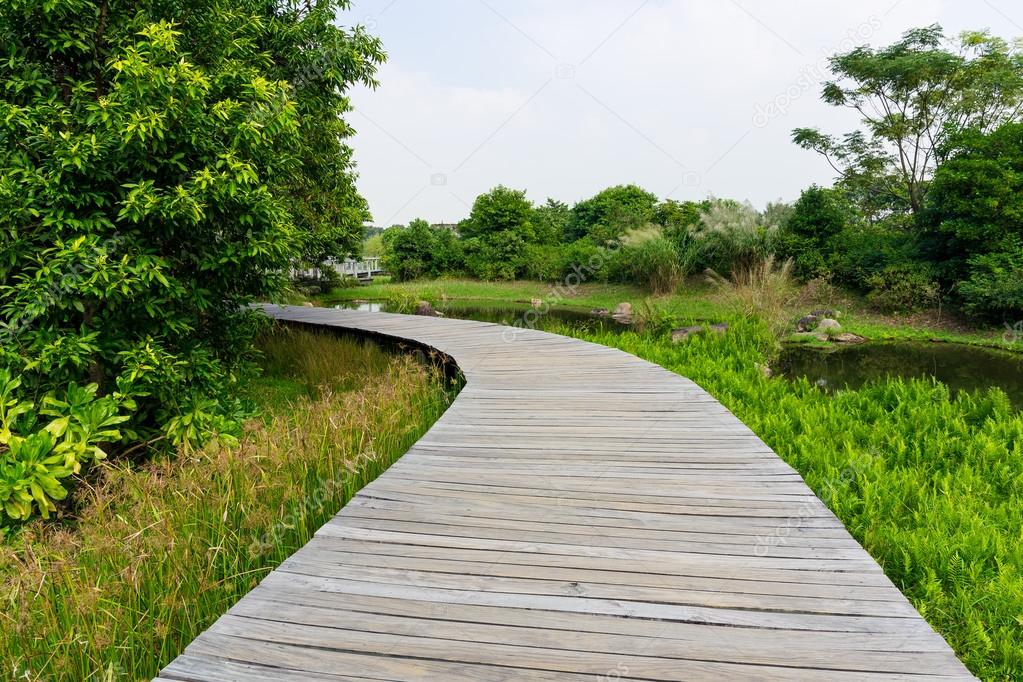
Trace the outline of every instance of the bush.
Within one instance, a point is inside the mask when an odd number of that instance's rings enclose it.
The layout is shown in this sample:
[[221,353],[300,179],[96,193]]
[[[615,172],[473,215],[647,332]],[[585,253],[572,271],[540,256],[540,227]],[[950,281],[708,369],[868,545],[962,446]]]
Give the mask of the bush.
[[444,227],[433,227],[425,220],[415,219],[406,227],[395,226],[385,231],[382,236],[384,249],[381,264],[397,282],[408,281],[423,277],[435,278],[441,275],[459,270],[463,267],[462,245],[452,231]]
[[566,239],[577,240],[589,235],[596,243],[604,243],[618,238],[629,230],[640,228],[651,221],[657,201],[656,196],[635,185],[620,185],[603,190],[594,196],[578,203],[573,207],[566,229]]
[[1023,318],[1023,251],[1017,239],[1016,248],[1001,252],[973,257],[969,262],[970,270],[969,278],[959,283],[957,290],[963,301],[964,308],[972,314],[986,319],[1010,322],[1014,324]]
[[867,277],[866,283],[869,288],[867,299],[873,306],[888,312],[906,312],[918,310],[936,304],[939,299],[939,287],[924,267],[911,265],[891,265]]
[[826,275],[828,271],[827,262],[833,247],[831,240],[849,225],[859,224],[859,220],[855,210],[841,190],[821,188],[815,185],[803,191],[780,230],[775,246],[779,257],[792,259],[794,275],[803,281]]
[[773,253],[774,239],[778,229],[777,225],[766,223],[752,205],[728,200],[713,200],[703,214],[700,222],[693,234],[700,251],[700,265],[718,272],[746,271],[762,262]]
[[649,287],[654,294],[674,293],[694,268],[694,255],[692,251],[683,251],[673,242],[665,237],[659,230],[628,239],[610,260],[608,267],[608,276],[611,280]]

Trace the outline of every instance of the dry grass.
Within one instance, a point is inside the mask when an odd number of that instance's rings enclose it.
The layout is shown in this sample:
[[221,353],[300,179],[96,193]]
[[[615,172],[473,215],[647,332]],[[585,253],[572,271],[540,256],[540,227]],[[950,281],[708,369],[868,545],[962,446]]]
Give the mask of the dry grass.
[[733,272],[730,278],[726,279],[714,271],[707,271],[708,279],[716,289],[720,302],[736,314],[746,317],[756,317],[766,322],[776,337],[786,332],[795,305],[800,302],[800,294],[792,276],[792,260],[787,260],[780,263],[771,255],[747,267]]
[[254,391],[268,412],[264,419],[250,422],[239,448],[215,446],[137,468],[106,464],[99,481],[85,491],[86,503],[73,525],[31,524],[0,551],[0,656],[6,673],[25,680],[146,680],[283,559],[299,547],[363,485],[374,478],[413,443],[443,411],[449,399],[436,375],[407,357],[391,357],[372,345],[304,332],[287,331],[263,343],[268,373]]

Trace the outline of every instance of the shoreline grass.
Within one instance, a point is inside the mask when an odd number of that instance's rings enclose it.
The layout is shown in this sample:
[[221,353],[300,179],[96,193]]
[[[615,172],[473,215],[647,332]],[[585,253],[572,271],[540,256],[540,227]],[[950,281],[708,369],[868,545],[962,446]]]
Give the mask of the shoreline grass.
[[374,344],[283,327],[261,343],[266,374],[249,388],[264,414],[248,422],[240,445],[232,449],[216,445],[136,467],[105,463],[100,479],[85,492],[86,500],[73,524],[33,523],[21,529],[0,552],[0,655],[7,673],[20,680],[148,680],[268,572],[296,550],[360,488],[388,467],[442,414],[450,398],[437,372],[419,365],[411,356],[391,356]]

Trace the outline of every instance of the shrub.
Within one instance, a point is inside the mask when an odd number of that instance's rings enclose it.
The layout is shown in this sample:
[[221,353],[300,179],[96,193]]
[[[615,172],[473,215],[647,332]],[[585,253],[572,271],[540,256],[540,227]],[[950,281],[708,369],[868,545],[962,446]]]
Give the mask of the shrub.
[[913,311],[937,304],[939,297],[939,287],[924,267],[909,265],[892,265],[867,277],[866,283],[869,288],[866,300],[879,309],[891,312],[902,311]]
[[984,318],[1014,323],[1023,318],[1023,251],[1017,239],[1016,248],[991,254],[976,256],[969,261],[970,277],[958,284],[957,291],[962,298],[965,309],[972,314]]
[[571,240],[577,240],[589,236],[599,244],[616,239],[629,230],[640,228],[652,220],[657,197],[635,185],[620,185],[603,190],[591,198],[577,203],[572,209],[566,229],[566,237]]
[[855,210],[841,190],[821,188],[815,185],[803,191],[792,209],[791,213],[779,232],[776,244],[776,251],[780,257],[793,259],[794,274],[803,281],[824,275],[828,272],[827,263],[832,247],[831,240],[847,226],[859,223]]
[[610,278],[617,281],[649,287],[654,294],[674,293],[694,267],[694,254],[690,251],[683,251],[658,230],[644,234],[627,237],[625,242],[612,258],[608,267]]
[[433,227],[426,220],[414,219],[404,228],[397,226],[387,229],[382,236],[384,248],[381,264],[397,282],[413,280],[422,277],[434,278],[446,273],[458,271],[463,267],[462,246],[452,231],[444,227]]
[[699,246],[701,265],[719,272],[748,271],[773,253],[773,242],[778,229],[776,225],[766,223],[752,205],[728,200],[713,200],[704,212],[693,234]]

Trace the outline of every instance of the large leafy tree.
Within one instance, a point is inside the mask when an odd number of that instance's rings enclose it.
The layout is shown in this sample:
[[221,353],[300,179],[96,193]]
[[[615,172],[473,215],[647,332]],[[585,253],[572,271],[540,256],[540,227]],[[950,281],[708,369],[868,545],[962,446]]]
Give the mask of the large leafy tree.
[[988,134],[972,131],[962,135],[949,148],[952,155],[939,169],[935,175],[929,196],[927,241],[934,250],[931,255],[940,265],[940,274],[962,297],[966,308],[975,314],[1017,322],[1023,314],[1023,123],[1009,123]]
[[897,212],[918,213],[923,208],[931,177],[946,157],[949,139],[969,128],[986,132],[1020,116],[1023,106],[1023,52],[1003,40],[984,32],[963,32],[956,45],[950,42],[939,25],[907,31],[899,42],[883,48],[860,47],[831,58],[830,65],[835,78],[823,86],[823,100],[831,105],[850,108],[860,115],[864,128],[837,138],[812,128],[798,128],[792,133],[796,144],[823,154],[839,174],[840,180],[870,215],[876,217]]
[[618,238],[628,230],[642,227],[653,219],[657,196],[635,185],[621,185],[608,188],[588,199],[578,202],[573,208],[567,227],[567,236],[571,241],[590,235],[595,241],[602,242]]
[[366,205],[354,194],[350,153],[343,143],[346,88],[355,81],[371,84],[381,47],[360,29],[344,30],[331,23],[344,1],[190,0],[6,0],[0,7],[0,369],[10,376],[0,388],[0,502],[11,516],[24,517],[34,501],[43,512],[63,492],[58,480],[104,452],[94,443],[158,437],[180,442],[232,430],[237,412],[231,389],[243,365],[254,325],[243,305],[278,292],[289,264],[303,255],[315,258],[355,245]]

